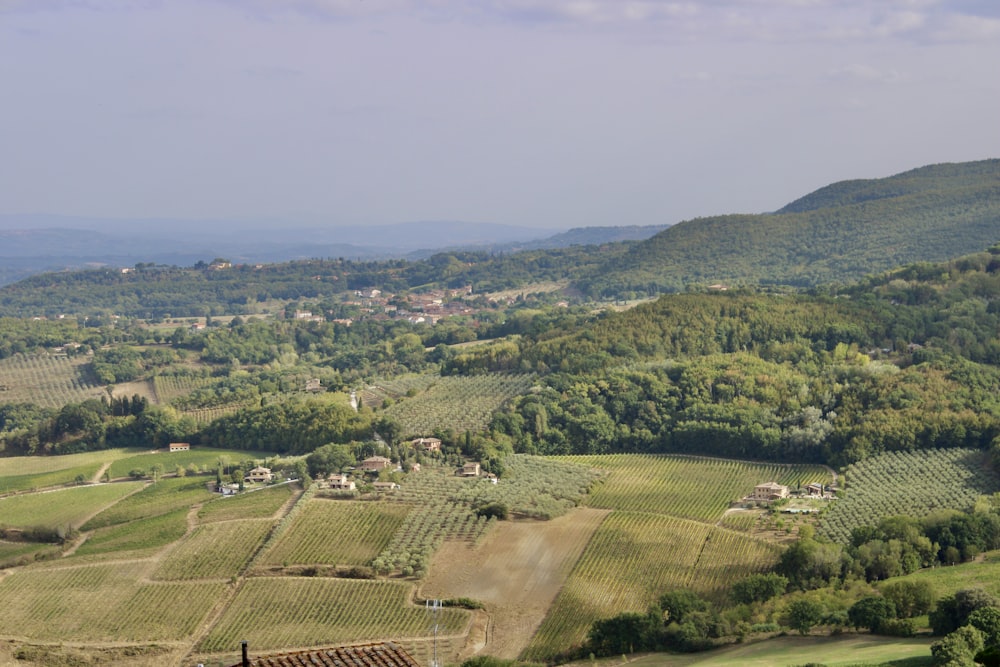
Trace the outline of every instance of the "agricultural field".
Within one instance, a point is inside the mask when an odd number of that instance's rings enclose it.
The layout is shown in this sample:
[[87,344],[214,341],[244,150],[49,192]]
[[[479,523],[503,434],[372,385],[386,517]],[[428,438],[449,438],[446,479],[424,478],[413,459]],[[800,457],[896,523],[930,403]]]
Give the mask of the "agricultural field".
[[249,519],[245,520],[212,523],[200,526],[169,552],[151,576],[152,580],[185,580],[230,579],[238,575],[261,545],[273,525],[273,521],[269,519]]
[[831,483],[831,473],[821,466],[762,463],[683,456],[615,454],[610,455],[558,457],[559,459],[598,468],[609,472],[607,479],[592,490],[588,505],[598,508],[659,513],[701,521],[718,521],[731,503],[749,494],[758,483],[773,481],[794,487],[814,482]]
[[313,497],[296,514],[277,542],[262,555],[259,565],[328,565],[367,566],[386,547],[411,510],[407,505],[364,501],[331,500]]
[[0,479],[12,476],[45,474],[68,469],[91,468],[95,473],[102,465],[131,455],[135,452],[125,449],[108,449],[104,450],[72,454],[45,456],[32,456],[0,457]]
[[18,495],[0,498],[0,516],[5,526],[23,528],[38,526],[63,529],[78,528],[91,516],[110,506],[124,497],[137,491],[144,485],[140,481],[120,483],[83,486],[55,490],[42,493]]
[[[106,526],[119,524],[168,513],[180,509],[185,509],[196,503],[207,501],[218,497],[206,489],[206,483],[211,479],[203,477],[165,478],[155,483],[147,484],[141,491],[129,496],[99,514],[82,526],[83,530],[90,530]],[[127,483],[116,483],[108,486],[118,486]]]
[[188,509],[181,508],[171,512],[134,521],[101,528],[92,532],[73,554],[72,558],[76,559],[103,554],[115,554],[117,558],[127,554],[131,558],[145,557],[166,546],[181,539],[186,534]]
[[534,381],[534,376],[526,374],[516,375],[494,373],[474,376],[432,376],[434,381],[411,397],[400,398],[397,402],[385,409],[385,414],[400,423],[404,437],[432,435],[436,430],[451,429],[457,433],[483,431],[488,425],[492,414],[507,401],[527,391]]
[[278,484],[233,497],[220,497],[205,504],[198,512],[198,520],[202,523],[240,519],[261,518],[271,517],[277,513],[285,503],[289,501],[296,492],[296,487],[288,484]]
[[156,375],[152,378],[153,392],[158,403],[167,404],[176,399],[186,396],[196,389],[209,385],[214,378],[197,375],[172,375]]
[[732,582],[773,565],[779,553],[778,546],[739,533],[682,518],[650,513],[615,511],[599,527],[524,655],[525,660],[543,661],[582,641],[594,620],[625,611],[643,612],[662,592],[681,587],[689,588],[709,597],[719,597]]
[[[242,640],[251,636],[258,651],[365,641],[390,640],[398,641],[416,637],[427,637],[434,621],[423,606],[411,603],[412,585],[398,582],[343,579],[287,577],[248,578],[224,615],[198,647],[199,652],[210,653],[235,650]],[[467,627],[470,615],[465,609],[444,608],[438,614],[439,633],[444,636],[462,634]]]
[[988,467],[985,453],[978,450],[956,448],[910,452],[890,452],[850,465],[845,474],[845,493],[823,516],[820,532],[836,542],[848,544],[853,528],[875,525],[883,518],[900,514],[919,517],[940,509],[969,510],[980,495],[990,495],[1000,490],[1000,477]]
[[7,403],[29,402],[43,407],[59,408],[68,403],[77,403],[92,398],[99,398],[105,394],[102,386],[93,374],[88,364],[90,358],[83,356],[75,357],[41,354],[18,354],[0,360],[0,401]]
[[108,471],[111,478],[127,477],[133,469],[148,471],[156,465],[163,473],[173,473],[178,467],[214,472],[221,461],[226,465],[248,459],[260,460],[273,455],[265,452],[218,449],[196,446],[187,451],[171,452],[160,450],[136,450],[131,456],[117,458],[112,464]]
[[165,641],[182,639],[191,634],[213,605],[223,588],[220,583],[140,584],[148,568],[148,564],[142,562],[12,571],[0,580],[0,596],[5,602],[0,608],[0,627],[17,629],[18,635],[41,641],[96,642]]
[[102,467],[116,459],[130,455],[127,449],[112,449],[95,452],[54,456],[21,456],[0,458],[0,496],[10,493],[79,483],[80,480],[93,481]]

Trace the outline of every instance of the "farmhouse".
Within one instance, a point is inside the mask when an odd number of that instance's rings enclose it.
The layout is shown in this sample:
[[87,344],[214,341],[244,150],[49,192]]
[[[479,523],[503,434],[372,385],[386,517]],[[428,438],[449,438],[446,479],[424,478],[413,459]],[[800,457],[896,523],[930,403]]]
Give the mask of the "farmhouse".
[[379,471],[388,467],[392,464],[391,459],[383,456],[373,456],[363,460],[360,464],[360,469],[367,472]]
[[400,488],[400,485],[394,482],[386,481],[377,481],[373,483],[373,488],[377,491],[394,491]]
[[169,452],[188,451],[190,450],[190,443],[169,443]]
[[245,481],[260,483],[264,483],[272,481],[273,477],[272,471],[269,469],[264,467],[258,466],[249,471],[245,476]]
[[780,499],[788,496],[789,488],[772,481],[756,485],[750,499],[756,501],[771,501]]
[[422,437],[414,439],[411,443],[415,448],[419,448],[426,452],[437,452],[441,451],[441,445],[442,443],[440,439],[432,437]]
[[328,478],[329,488],[335,490],[348,490],[352,491],[356,489],[356,485],[354,481],[348,478],[346,474],[331,474]]
[[480,474],[480,464],[477,462],[468,462],[463,465],[458,474],[463,477],[478,477]]
[[319,378],[313,378],[307,380],[305,384],[305,391],[310,392],[323,392],[323,387]]
[[286,666],[337,667],[421,667],[419,663],[402,648],[391,642],[367,644],[362,645],[316,649],[287,653],[264,655],[250,658],[247,642],[243,642],[242,647],[243,654],[242,661],[234,664],[229,667],[269,667]]
[[824,494],[824,489],[822,484],[818,483],[812,483],[807,485],[806,485],[805,489],[807,494],[810,496],[815,496],[822,497]]

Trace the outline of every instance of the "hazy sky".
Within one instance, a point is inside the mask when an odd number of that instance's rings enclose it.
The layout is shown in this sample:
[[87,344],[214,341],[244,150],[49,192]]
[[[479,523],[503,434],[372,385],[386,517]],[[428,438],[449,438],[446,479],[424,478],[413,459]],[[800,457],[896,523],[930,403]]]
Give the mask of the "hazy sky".
[[42,212],[84,216],[267,219],[310,224],[390,223],[417,220],[461,220],[550,227],[671,223],[696,216],[772,210],[830,181],[888,175],[926,164],[1000,157],[1000,2],[990,0],[450,0],[0,0],[0,213]]

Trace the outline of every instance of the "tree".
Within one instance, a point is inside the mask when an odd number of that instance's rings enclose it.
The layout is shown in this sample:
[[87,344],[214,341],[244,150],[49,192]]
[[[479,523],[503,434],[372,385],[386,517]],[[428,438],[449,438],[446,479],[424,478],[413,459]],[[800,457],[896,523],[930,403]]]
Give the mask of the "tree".
[[659,600],[659,605],[667,622],[682,623],[688,615],[694,612],[702,612],[708,610],[708,602],[692,591],[684,589],[676,589],[661,596]]
[[655,635],[660,625],[655,616],[650,614],[624,613],[613,617],[596,621],[588,631],[587,645],[593,654],[604,656],[625,654],[649,648],[648,644]]
[[1000,607],[1000,602],[993,596],[981,589],[965,589],[957,591],[953,596],[947,596],[939,600],[936,608],[929,616],[930,625],[935,635],[946,635],[953,632],[965,624],[970,615],[978,609],[989,607]]
[[897,617],[895,606],[892,602],[881,596],[868,596],[863,598],[850,607],[848,611],[848,617],[851,623],[856,629],[865,628],[870,630],[874,633],[879,633],[885,627],[887,622]]
[[982,607],[972,612],[967,619],[967,624],[971,625],[981,631],[984,637],[984,642],[987,647],[1000,645],[1000,609],[993,607]]
[[982,633],[977,629],[971,626],[964,626],[949,634],[945,638],[931,646],[931,650],[934,665],[944,667],[975,667],[975,655],[983,649],[984,645]]
[[807,598],[799,598],[788,605],[785,615],[785,624],[803,635],[807,634],[815,625],[819,624],[823,617],[823,608],[819,603]]
[[904,579],[899,581],[889,582],[879,587],[879,590],[885,598],[893,603],[899,618],[910,618],[928,613],[932,607],[934,599],[933,588],[929,582],[920,580],[910,580]]
[[767,601],[783,593],[788,586],[788,578],[774,573],[767,573],[763,574],[754,574],[734,583],[730,592],[732,599],[739,604],[748,604]]

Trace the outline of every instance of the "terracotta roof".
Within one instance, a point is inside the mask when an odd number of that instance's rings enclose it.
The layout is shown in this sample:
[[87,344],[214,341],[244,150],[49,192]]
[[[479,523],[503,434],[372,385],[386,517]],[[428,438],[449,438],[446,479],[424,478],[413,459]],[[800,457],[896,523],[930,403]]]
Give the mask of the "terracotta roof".
[[[393,643],[377,643],[370,644],[317,649],[280,654],[264,655],[249,658],[249,664],[253,667],[420,667],[419,663],[402,648]],[[244,663],[238,662],[230,667],[242,667]]]

